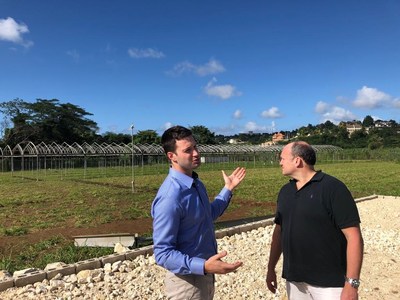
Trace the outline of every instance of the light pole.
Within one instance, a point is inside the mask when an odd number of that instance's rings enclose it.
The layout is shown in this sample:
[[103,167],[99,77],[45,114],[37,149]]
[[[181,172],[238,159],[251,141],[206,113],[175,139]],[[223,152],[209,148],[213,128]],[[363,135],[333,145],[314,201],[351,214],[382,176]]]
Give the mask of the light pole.
[[134,132],[134,126],[132,123],[131,128],[131,136],[132,140],[131,141],[132,159],[132,183],[131,181],[132,187],[132,193],[135,193],[135,181],[134,164]]

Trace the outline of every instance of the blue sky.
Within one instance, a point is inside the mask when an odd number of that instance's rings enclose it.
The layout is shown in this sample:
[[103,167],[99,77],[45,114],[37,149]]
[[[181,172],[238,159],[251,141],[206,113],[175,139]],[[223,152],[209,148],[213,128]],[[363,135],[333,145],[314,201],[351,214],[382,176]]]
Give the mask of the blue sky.
[[400,2],[396,0],[282,1],[203,0],[199,1],[152,1],[120,0],[116,1],[0,0],[0,103],[18,98],[31,102],[37,99],[56,99],[78,105],[94,115],[89,118],[98,123],[101,132],[131,133],[130,127],[134,123],[135,131],[151,129],[161,133],[169,126],[177,124],[185,126],[204,125],[217,134],[229,135],[244,132],[270,132],[291,130],[310,124],[315,125],[329,120],[335,123],[351,120],[362,120],[367,114],[377,119],[400,121]]

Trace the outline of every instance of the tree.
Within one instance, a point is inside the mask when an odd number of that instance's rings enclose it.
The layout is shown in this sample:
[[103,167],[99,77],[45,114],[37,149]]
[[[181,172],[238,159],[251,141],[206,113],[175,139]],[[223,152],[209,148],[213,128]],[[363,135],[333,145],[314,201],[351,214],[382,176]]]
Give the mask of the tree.
[[33,103],[29,103],[20,99],[16,99],[11,101],[0,103],[0,111],[13,123],[13,127],[6,128],[4,136],[4,143],[14,145],[23,142],[31,141],[36,144],[42,142],[49,143],[53,142],[60,143],[66,142],[69,143],[78,142],[76,143],[91,142],[95,139],[98,128],[97,123],[87,118],[87,116],[93,115],[78,106],[68,103],[62,104],[56,99],[49,100],[43,99],[38,99]]
[[99,143],[104,143],[102,142],[109,144],[113,143],[120,144],[127,144],[131,143],[132,137],[130,134],[117,133],[111,132],[105,132],[105,133],[98,137],[97,137],[96,141]]
[[210,131],[207,127],[203,126],[193,126],[189,128],[191,130],[194,137],[198,144],[216,144],[215,134]]
[[368,143],[368,136],[364,129],[360,130],[357,130],[351,133],[350,137],[353,147],[358,148],[363,148],[367,147]]
[[370,135],[368,139],[368,147],[371,151],[372,150],[378,149],[383,147],[384,143],[384,139],[375,134],[371,135]]
[[134,143],[143,144],[147,144],[160,143],[160,138],[155,130],[145,130],[143,131],[138,131],[138,132],[134,137]]
[[374,119],[369,115],[367,115],[364,119],[362,123],[362,125],[366,128],[373,127],[374,125]]

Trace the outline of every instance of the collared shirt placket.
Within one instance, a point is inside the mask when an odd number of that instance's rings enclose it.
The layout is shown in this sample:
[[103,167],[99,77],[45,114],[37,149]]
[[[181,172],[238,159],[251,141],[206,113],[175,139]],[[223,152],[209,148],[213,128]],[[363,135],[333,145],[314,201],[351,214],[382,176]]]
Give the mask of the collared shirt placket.
[[207,196],[205,195],[207,194],[202,193],[202,189],[198,187],[199,183],[197,179],[198,178],[194,179],[192,187],[193,186],[194,187],[199,197],[203,210],[206,215],[207,220],[211,223],[212,223],[212,230],[213,242],[215,253],[217,253],[217,247],[214,230],[213,229],[213,220],[211,214],[209,201]]

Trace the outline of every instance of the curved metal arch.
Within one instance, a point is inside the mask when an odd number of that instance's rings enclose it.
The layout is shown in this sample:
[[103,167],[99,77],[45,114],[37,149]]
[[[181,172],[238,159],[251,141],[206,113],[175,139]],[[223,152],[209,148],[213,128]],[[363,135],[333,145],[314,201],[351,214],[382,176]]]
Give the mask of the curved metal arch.
[[63,153],[63,151],[60,145],[54,142],[52,142],[49,147],[53,153],[51,154],[58,155],[59,155]]
[[38,154],[40,155],[53,154],[50,152],[52,152],[48,145],[42,141],[43,142],[41,142],[36,146],[38,150]]
[[164,154],[164,151],[161,145],[152,143],[154,144],[143,144],[143,149],[141,150],[146,150],[146,153],[149,154]]
[[39,154],[36,145],[31,142],[28,142],[22,149],[22,153],[23,155],[36,156]]
[[8,145],[6,145],[6,147],[4,149],[3,155],[6,156],[12,156],[13,151],[12,150],[10,146]]
[[[134,153],[137,154],[143,154],[143,150],[141,146],[140,148],[140,143],[139,145],[137,144],[133,144]],[[131,149],[132,148],[132,144],[130,144]],[[132,150],[131,151],[132,153]]]
[[102,146],[105,153],[114,154],[125,154],[125,148],[120,145],[113,143],[109,144],[103,143],[100,145]]
[[85,142],[81,145],[82,150],[83,148],[84,154],[102,154],[102,152],[98,153],[96,151],[96,147],[94,147],[91,145]]
[[211,153],[216,153],[221,152],[219,148],[220,147],[216,147],[213,145],[198,144],[197,147],[200,153],[206,154]]
[[16,156],[22,156],[23,154],[23,149],[21,145],[19,144],[17,144],[12,150],[12,155],[13,155],[17,154],[15,153],[20,154]]
[[[42,142],[36,145],[31,142],[26,143],[19,143],[13,149],[8,144],[4,149],[0,149],[3,156],[44,155],[69,155],[73,156],[82,155],[98,155],[111,154],[115,155],[122,154],[129,154],[154,155],[164,155],[164,150],[160,144],[122,144],[110,143],[112,144],[103,143],[100,145],[97,143],[89,144],[85,142],[81,145],[75,142],[71,145],[65,142],[60,145],[54,142],[50,144]],[[198,144],[199,153],[206,154],[240,154],[261,153],[280,152],[284,145],[272,145],[268,146],[254,145],[242,145],[244,144],[234,145],[230,144],[226,145],[214,145]],[[342,148],[330,145],[312,145],[316,152],[323,151],[340,151]]]
[[71,145],[69,145],[67,144],[73,153],[78,154],[82,154],[82,155],[86,154],[85,149],[79,144],[75,142]]
[[104,154],[106,153],[103,148],[104,147],[102,147],[97,143],[93,143],[92,145],[91,143],[91,146],[94,150],[94,154],[100,153]]
[[61,144],[60,147],[63,155],[69,155],[67,154],[74,155],[79,154],[79,153],[75,147],[65,142]]
[[127,144],[121,143],[120,142],[119,147],[121,147],[122,150],[123,148],[122,152],[123,150],[123,154],[132,154],[132,149],[131,144]]
[[329,145],[316,145],[312,147],[314,148],[316,152],[321,151],[339,151],[343,149],[337,146]]

